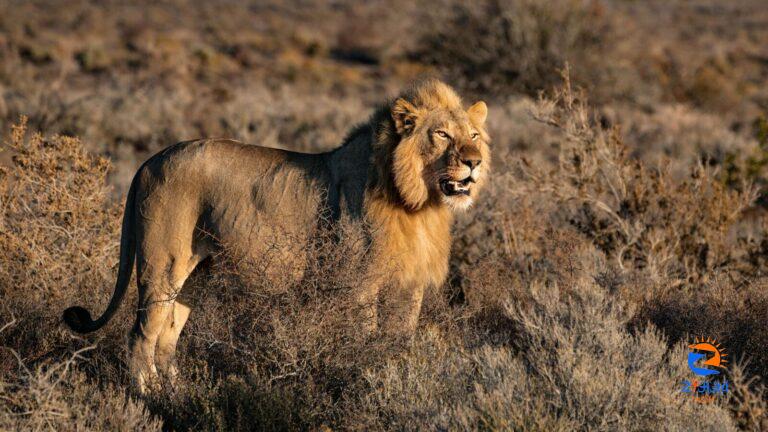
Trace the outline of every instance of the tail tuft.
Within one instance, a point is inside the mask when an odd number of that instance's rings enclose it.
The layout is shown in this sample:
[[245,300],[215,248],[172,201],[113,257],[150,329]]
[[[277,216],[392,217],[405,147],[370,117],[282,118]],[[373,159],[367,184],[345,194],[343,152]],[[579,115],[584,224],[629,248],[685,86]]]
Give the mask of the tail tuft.
[[71,307],[65,310],[62,317],[65,323],[74,331],[80,333],[88,333],[97,329],[94,321],[91,317],[90,313],[84,307],[74,306],[76,307]]

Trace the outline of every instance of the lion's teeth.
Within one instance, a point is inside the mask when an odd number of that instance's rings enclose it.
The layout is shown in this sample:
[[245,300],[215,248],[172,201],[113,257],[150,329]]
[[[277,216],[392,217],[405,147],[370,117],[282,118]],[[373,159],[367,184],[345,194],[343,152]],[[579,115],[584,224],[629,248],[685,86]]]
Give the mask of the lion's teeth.
[[464,182],[458,181],[449,181],[448,183],[452,189],[457,190],[464,190],[468,189],[468,186],[463,183]]

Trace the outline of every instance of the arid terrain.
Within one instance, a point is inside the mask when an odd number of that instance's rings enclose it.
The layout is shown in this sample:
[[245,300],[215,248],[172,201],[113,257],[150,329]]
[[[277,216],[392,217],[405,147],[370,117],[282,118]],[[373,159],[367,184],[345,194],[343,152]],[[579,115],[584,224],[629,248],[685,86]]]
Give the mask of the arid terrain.
[[[0,1],[0,365],[0,430],[639,430],[768,430],[768,148],[768,8],[763,0],[630,0],[332,1],[33,1]],[[494,174],[479,203],[456,221],[449,282],[428,293],[415,338],[406,344],[357,337],[341,298],[356,286],[367,259],[354,254],[357,228],[348,225],[342,240],[324,238],[307,251],[310,272],[299,285],[268,276],[263,265],[220,258],[194,274],[195,309],[179,343],[180,382],[142,398],[131,388],[126,365],[126,340],[135,312],[135,286],[118,315],[103,330],[81,338],[62,326],[61,311],[77,303],[102,312],[112,292],[117,269],[122,206],[131,177],[141,162],[170,143],[202,137],[228,137],[259,145],[319,153],[340,145],[348,131],[409,84],[428,75],[455,86],[468,104],[481,99],[488,103]],[[689,346],[697,337],[714,339],[725,348],[728,393],[702,402],[681,391],[684,381],[696,379],[686,363]]]

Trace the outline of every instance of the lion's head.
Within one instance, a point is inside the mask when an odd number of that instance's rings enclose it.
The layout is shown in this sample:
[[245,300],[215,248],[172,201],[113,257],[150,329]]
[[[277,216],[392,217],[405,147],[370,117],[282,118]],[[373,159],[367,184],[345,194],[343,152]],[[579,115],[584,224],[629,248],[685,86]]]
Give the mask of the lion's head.
[[398,193],[406,207],[416,211],[428,203],[447,205],[454,209],[465,209],[471,206],[488,175],[490,164],[489,136],[485,128],[487,109],[485,102],[478,102],[464,110],[461,100],[454,90],[438,80],[428,80],[419,84],[389,105],[391,119],[386,138],[389,142],[391,178]]

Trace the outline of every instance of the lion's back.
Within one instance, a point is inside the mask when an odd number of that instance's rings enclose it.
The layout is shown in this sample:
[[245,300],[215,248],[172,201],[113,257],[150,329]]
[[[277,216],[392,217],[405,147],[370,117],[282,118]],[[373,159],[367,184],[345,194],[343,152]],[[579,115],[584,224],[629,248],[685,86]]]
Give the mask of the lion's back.
[[145,220],[161,222],[152,224],[158,226],[175,226],[193,223],[198,230],[204,230],[221,242],[255,250],[261,245],[290,237],[302,237],[314,227],[319,213],[323,211],[325,193],[330,179],[322,155],[303,154],[245,144],[231,140],[209,139],[178,143],[155,155],[137,173],[138,189],[137,206]]

